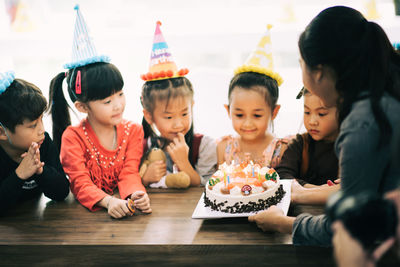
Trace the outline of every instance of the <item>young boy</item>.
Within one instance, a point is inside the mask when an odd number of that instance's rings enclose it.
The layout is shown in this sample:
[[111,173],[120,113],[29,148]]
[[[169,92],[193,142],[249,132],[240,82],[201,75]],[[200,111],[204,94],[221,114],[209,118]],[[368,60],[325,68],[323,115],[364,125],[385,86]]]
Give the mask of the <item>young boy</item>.
[[59,154],[47,132],[45,132],[42,120],[43,114],[47,106],[47,102],[39,88],[32,84],[21,79],[14,79],[14,74],[10,72],[0,74],[0,211],[3,212],[23,200],[30,199],[43,193],[50,199],[59,201],[65,199],[69,193],[69,184],[59,160]]
[[[339,189],[339,186],[331,182],[337,180],[338,172],[338,160],[334,151],[334,143],[338,134],[338,123],[336,111],[336,107],[326,108],[322,103],[321,99],[303,88],[298,97],[299,98],[304,94],[304,123],[307,133],[300,135],[298,134],[291,142],[282,157],[281,161],[276,170],[279,174],[281,179],[296,179],[292,185],[292,202],[300,204],[325,204],[328,196]],[[327,183],[333,185],[328,187]]]

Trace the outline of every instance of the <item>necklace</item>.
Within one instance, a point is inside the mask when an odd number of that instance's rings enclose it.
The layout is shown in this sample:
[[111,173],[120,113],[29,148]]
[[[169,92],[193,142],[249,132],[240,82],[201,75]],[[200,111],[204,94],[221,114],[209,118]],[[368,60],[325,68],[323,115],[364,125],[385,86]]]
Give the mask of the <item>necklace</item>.
[[[107,168],[114,166],[114,162],[117,162],[124,161],[125,157],[123,156],[119,160],[118,156],[121,150],[122,146],[117,144],[117,131],[115,127],[114,143],[113,146],[118,148],[113,156],[104,156],[95,145],[91,139],[89,137],[86,126],[86,122],[85,122],[82,127],[83,131],[84,131],[85,137],[89,144],[90,144],[91,148],[87,147],[86,151],[89,155],[90,158],[95,159],[96,162],[98,166],[102,167]],[[129,136],[130,124],[124,124],[124,131],[125,135],[124,135],[122,140],[122,144],[126,144],[126,138]]]

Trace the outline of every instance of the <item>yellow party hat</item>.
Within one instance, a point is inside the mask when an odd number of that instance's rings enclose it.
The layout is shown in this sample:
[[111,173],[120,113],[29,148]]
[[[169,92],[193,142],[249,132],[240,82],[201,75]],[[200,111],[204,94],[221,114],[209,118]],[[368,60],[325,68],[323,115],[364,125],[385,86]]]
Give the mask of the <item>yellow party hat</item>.
[[271,43],[271,35],[270,30],[272,27],[272,25],[268,23],[266,32],[263,36],[259,42],[256,48],[250,55],[247,60],[245,64],[235,69],[234,73],[236,74],[246,72],[254,72],[266,75],[276,80],[279,86],[282,84],[283,80],[281,76],[278,73],[274,72],[272,52]]

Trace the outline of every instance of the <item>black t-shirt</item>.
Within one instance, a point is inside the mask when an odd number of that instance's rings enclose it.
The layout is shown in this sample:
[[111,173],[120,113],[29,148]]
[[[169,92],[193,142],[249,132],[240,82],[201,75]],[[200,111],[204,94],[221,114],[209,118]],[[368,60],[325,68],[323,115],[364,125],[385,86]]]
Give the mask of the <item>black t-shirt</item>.
[[1,211],[5,211],[17,203],[27,199],[33,198],[43,193],[50,199],[59,201],[65,199],[69,193],[69,181],[66,177],[59,159],[59,153],[52,141],[47,132],[46,132],[44,141],[40,148],[40,160],[45,163],[42,174],[36,176],[36,174],[24,181],[16,175],[15,170],[20,164],[12,160],[0,146],[0,207]]

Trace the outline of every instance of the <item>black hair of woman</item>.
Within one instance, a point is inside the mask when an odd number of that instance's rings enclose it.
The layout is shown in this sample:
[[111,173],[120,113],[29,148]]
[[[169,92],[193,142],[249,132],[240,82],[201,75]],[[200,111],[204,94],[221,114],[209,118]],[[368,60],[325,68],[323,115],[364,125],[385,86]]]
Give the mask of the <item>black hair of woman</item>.
[[308,68],[314,69],[321,65],[330,67],[334,72],[336,79],[335,87],[339,97],[337,103],[340,124],[349,113],[353,103],[363,98],[369,97],[374,117],[380,129],[380,144],[387,142],[392,134],[393,130],[380,104],[380,100],[384,94],[388,94],[400,101],[400,55],[394,49],[384,31],[378,24],[366,20],[361,13],[354,9],[342,6],[336,6],[324,10],[312,20],[300,37],[298,43],[301,56]]

